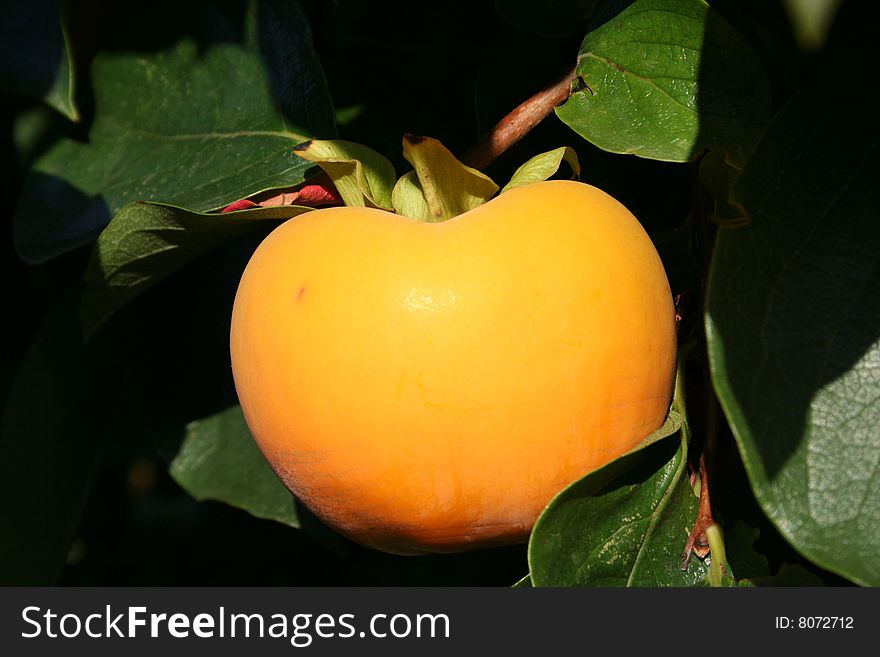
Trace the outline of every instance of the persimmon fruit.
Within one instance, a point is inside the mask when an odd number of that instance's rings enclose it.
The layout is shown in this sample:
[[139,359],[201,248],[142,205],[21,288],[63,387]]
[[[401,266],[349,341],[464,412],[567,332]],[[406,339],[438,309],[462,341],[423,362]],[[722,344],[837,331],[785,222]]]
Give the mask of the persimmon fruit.
[[671,400],[676,356],[674,308],[665,272],[654,246],[634,216],[611,196],[589,185],[565,180],[519,186],[468,212],[441,223],[422,223],[373,208],[344,207],[315,210],[280,225],[256,250],[243,275],[234,304],[231,331],[232,368],[241,406],[256,442],[283,483],[323,521],[361,544],[398,554],[454,551],[525,540],[542,508],[566,485],[631,449],[664,422]]

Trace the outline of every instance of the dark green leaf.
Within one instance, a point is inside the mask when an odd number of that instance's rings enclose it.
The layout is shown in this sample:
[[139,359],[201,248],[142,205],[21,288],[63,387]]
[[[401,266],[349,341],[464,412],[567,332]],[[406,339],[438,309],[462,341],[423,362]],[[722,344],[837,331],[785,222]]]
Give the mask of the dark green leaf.
[[761,533],[758,529],[750,526],[741,521],[725,522],[725,541],[728,559],[732,565],[737,576],[741,579],[749,579],[757,577],[767,577],[771,573],[767,557],[755,547]]
[[187,427],[184,441],[170,468],[171,476],[197,500],[217,500],[245,510],[257,517],[274,520],[293,527],[299,526],[295,497],[282,484],[260,452],[249,431],[239,406],[233,406],[213,416],[193,422]]
[[741,580],[739,585],[744,586],[771,587],[790,587],[805,586],[809,587],[824,586],[825,584],[821,578],[800,565],[787,563],[782,565],[778,572],[773,576],[757,577]]
[[331,133],[333,112],[312,47],[306,19],[294,2],[268,0],[248,3],[243,36],[211,2],[187,7],[199,37],[187,36],[162,51],[151,53],[117,50],[100,53],[91,67],[97,114],[87,144],[63,139],[37,160],[25,185],[15,219],[16,246],[21,256],[31,262],[43,261],[93,240],[117,210],[134,200],[155,200],[205,212],[268,189],[290,187],[303,181],[312,165],[293,154],[292,147],[313,133]]
[[769,87],[761,64],[745,40],[722,17],[701,0],[638,0],[630,3],[611,2],[600,8],[582,44],[577,69],[581,88],[556,112],[561,119],[586,139],[604,150],[666,161],[687,162],[709,147],[727,151],[732,162],[742,164],[752,149],[770,114]]
[[12,138],[17,158],[22,170],[26,170],[35,157],[38,157],[43,147],[58,136],[65,129],[64,120],[60,118],[56,111],[44,105],[35,105],[21,111],[16,115],[12,129]]
[[0,434],[0,585],[45,585],[54,583],[63,565],[111,425],[115,417],[119,374],[107,343],[97,340],[84,347],[78,327],[76,294],[68,294],[48,316],[22,362],[3,410]]
[[496,9],[506,20],[520,28],[548,37],[562,37],[573,33],[592,13],[599,0],[547,0],[537,3],[532,0],[495,0]]
[[26,2],[12,2],[4,6],[3,19],[0,23],[0,41],[3,45],[3,51],[0,57],[0,85],[31,98],[41,100],[71,120],[78,121],[80,117],[74,99],[75,81],[67,32],[62,15],[61,0],[30,0]]
[[196,258],[234,237],[254,229],[258,223],[268,220],[283,220],[307,212],[310,208],[286,205],[216,214],[198,213],[167,205],[138,202],[123,207],[98,238],[86,275],[86,285],[82,296],[81,315],[84,334],[88,337],[112,314],[150,287]]
[[843,77],[834,96],[817,96],[812,86],[793,99],[773,121],[733,190],[752,222],[746,227],[719,230],[710,278],[706,326],[714,385],[738,444],[755,495],[765,512],[792,546],[817,565],[863,584],[880,585],[880,384],[880,224],[875,187],[880,176],[880,132],[873,107],[865,101],[858,81]]

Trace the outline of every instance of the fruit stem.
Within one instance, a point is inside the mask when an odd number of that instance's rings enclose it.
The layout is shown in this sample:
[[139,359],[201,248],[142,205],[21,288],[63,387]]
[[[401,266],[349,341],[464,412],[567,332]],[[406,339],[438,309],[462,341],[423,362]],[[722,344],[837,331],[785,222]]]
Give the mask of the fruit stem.
[[504,117],[467,152],[462,159],[464,163],[473,168],[482,170],[539,124],[559,105],[566,101],[571,94],[575,73],[573,68],[565,71],[564,75],[553,83],[527,99]]
[[706,530],[706,535],[711,553],[712,557],[709,572],[707,576],[707,581],[711,587],[721,587],[723,584],[724,564],[726,563],[726,549],[724,541],[723,533],[720,526],[716,523],[709,526]]

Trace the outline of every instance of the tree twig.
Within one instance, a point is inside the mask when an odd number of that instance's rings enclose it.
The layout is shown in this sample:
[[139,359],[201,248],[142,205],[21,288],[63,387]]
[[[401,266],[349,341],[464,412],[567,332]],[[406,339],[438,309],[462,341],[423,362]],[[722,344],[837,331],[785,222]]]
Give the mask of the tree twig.
[[490,164],[505,151],[520,140],[550,114],[556,106],[566,101],[571,93],[571,86],[575,76],[573,69],[569,69],[554,83],[527,99],[504,117],[474,146],[462,158],[463,162],[472,167],[482,169]]
[[706,464],[707,454],[705,446],[699,460],[700,494],[697,518],[686,542],[681,569],[686,570],[690,562],[692,555],[696,554],[699,558],[703,559],[709,554],[710,548],[707,533],[708,528],[716,523],[712,511],[710,493],[710,482],[711,478],[708,474],[709,469]]

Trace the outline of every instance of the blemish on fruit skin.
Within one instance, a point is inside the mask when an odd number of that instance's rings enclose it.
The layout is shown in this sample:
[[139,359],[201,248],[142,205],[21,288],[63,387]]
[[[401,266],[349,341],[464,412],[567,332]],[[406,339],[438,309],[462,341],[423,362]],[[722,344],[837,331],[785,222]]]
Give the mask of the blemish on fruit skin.
[[296,297],[297,301],[302,300],[303,297],[306,290],[306,286],[301,286],[298,291]]

